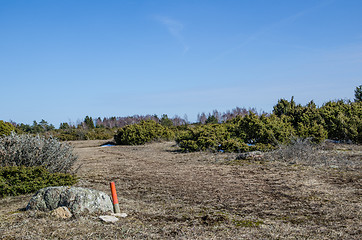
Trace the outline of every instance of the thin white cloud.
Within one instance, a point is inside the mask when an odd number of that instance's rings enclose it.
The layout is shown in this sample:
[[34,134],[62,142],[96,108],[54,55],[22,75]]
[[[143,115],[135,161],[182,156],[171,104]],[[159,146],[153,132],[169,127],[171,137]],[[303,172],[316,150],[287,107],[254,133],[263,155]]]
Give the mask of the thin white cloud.
[[183,28],[184,30],[184,25],[180,22],[176,20],[172,19],[168,17],[162,16],[156,16],[155,19],[159,22],[166,27],[171,36],[177,40],[183,47],[183,53],[185,53],[189,50],[189,46],[185,43],[184,38],[182,34]]
[[316,10],[326,6],[334,2],[336,0],[326,0],[314,6],[299,12],[290,16],[268,25],[264,27],[247,37],[244,41],[230,49],[227,50],[222,53],[215,58],[213,59],[216,60],[222,58],[227,55],[234,52],[239,49],[258,39],[264,35],[268,32],[285,25],[291,24],[300,18],[301,18]]

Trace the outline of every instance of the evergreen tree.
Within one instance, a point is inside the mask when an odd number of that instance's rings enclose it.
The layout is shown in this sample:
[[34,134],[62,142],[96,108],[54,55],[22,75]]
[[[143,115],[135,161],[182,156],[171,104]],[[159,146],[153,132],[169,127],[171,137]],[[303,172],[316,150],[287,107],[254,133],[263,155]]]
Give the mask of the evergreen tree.
[[85,127],[87,127],[89,129],[93,129],[94,127],[94,123],[92,117],[86,116],[84,121],[85,125]]
[[59,129],[69,129],[70,127],[68,123],[61,123]]
[[160,124],[165,127],[172,127],[173,125],[173,124],[172,120],[168,118],[167,114],[163,114],[160,120]]
[[213,115],[210,115],[207,119],[205,123],[208,124],[217,124],[218,123],[218,119]]
[[360,87],[356,87],[355,92],[355,102],[361,102],[362,100],[362,85],[358,86]]

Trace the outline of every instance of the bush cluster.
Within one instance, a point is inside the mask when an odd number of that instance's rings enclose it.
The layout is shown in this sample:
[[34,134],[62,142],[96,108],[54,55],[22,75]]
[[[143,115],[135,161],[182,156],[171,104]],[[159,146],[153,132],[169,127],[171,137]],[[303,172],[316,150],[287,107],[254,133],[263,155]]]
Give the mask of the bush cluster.
[[29,167],[38,166],[42,166],[50,172],[69,172],[77,159],[77,156],[73,154],[73,150],[71,146],[65,143],[62,143],[55,139],[38,136],[33,136],[24,134],[20,135],[12,133],[8,136],[0,137],[0,159],[1,167],[8,166],[25,166]]
[[319,109],[321,117],[324,120],[321,123],[326,130],[329,139],[340,141],[350,141],[358,143],[362,143],[362,102],[345,102],[341,100],[339,101],[332,101],[325,104]]
[[249,114],[243,117],[242,116],[238,116],[227,122],[230,126],[229,128],[232,135],[240,139],[245,143],[254,144],[260,143],[261,144],[269,144],[276,145],[281,142],[282,143],[288,142],[291,136],[293,136],[295,132],[292,126],[285,117],[278,117],[274,114],[268,115],[264,114],[260,116],[250,111]]
[[37,167],[11,166],[6,167],[0,167],[0,197],[21,195],[22,194],[31,193],[48,186],[69,186],[74,184],[77,182],[77,178],[73,175],[62,173],[51,173],[44,168],[39,166]]
[[162,126],[162,125],[151,120],[142,121],[138,124],[129,125],[122,128],[117,133],[114,137],[116,144],[123,145],[141,145],[152,141],[165,140],[169,140],[173,139],[175,135],[173,131],[167,127]]
[[309,102],[306,106],[297,105],[292,97],[290,102],[286,100],[282,99],[278,101],[277,105],[274,106],[274,113],[279,117],[285,116],[296,131],[296,136],[304,138],[312,138],[312,142],[320,142],[327,138],[338,141],[350,141],[358,143],[362,143],[362,102],[353,102],[341,100],[335,101],[330,101],[326,103],[321,107],[317,108],[313,101]]
[[58,139],[62,141],[87,140],[107,140],[113,138],[114,134],[115,134],[115,130],[107,128],[99,128],[85,129],[69,128],[67,129],[62,129],[56,130],[51,132],[51,135]]
[[[230,138],[231,136],[227,129],[226,125],[216,124],[207,124],[209,125],[204,125],[190,126],[185,130],[179,133],[176,138],[176,141],[180,147],[184,151],[202,151],[209,150],[216,151],[220,150],[222,143],[228,144],[232,141]],[[240,141],[235,140],[235,145],[242,144]]]
[[220,124],[212,124],[193,126],[182,132],[176,137],[176,141],[180,147],[182,151],[202,151],[206,150],[228,152],[242,152],[260,150],[264,150],[272,148],[280,142],[287,142],[293,134],[294,130],[291,125],[283,118],[279,118],[274,115],[269,116],[263,115],[258,117],[255,113],[251,112],[244,117],[239,116],[226,123]]
[[176,141],[183,151],[201,151],[205,150],[220,151],[237,152],[272,149],[276,147],[280,144],[288,144],[293,137],[304,139],[308,139],[314,143],[319,143],[328,138],[337,141],[350,141],[358,143],[362,143],[362,102],[353,102],[340,100],[327,102],[322,107],[318,108],[313,101],[309,102],[306,106],[296,105],[293,98],[289,101],[282,99],[274,106],[273,114],[263,114],[259,116],[255,112],[251,111],[247,114],[237,116],[226,122],[221,124],[210,124],[189,126],[187,130],[183,131],[176,136]]

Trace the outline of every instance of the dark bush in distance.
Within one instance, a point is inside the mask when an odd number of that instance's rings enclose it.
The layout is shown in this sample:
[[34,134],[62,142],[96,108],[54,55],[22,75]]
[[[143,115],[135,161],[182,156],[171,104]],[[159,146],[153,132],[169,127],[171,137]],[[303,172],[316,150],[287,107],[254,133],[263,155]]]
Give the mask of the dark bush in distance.
[[227,122],[230,126],[230,130],[233,136],[240,138],[243,142],[251,144],[267,144],[276,145],[280,143],[285,143],[289,141],[290,137],[294,135],[295,131],[290,123],[289,123],[287,118],[283,116],[278,118],[275,114],[268,115],[264,114],[259,116],[252,112],[249,112],[249,114],[245,116],[238,116]]
[[172,130],[167,127],[165,127],[158,123],[152,120],[148,120],[146,121],[142,121],[138,124],[128,125],[120,129],[114,137],[116,144],[123,145],[141,145],[152,141],[165,140],[169,140],[174,139],[175,134]]
[[22,194],[31,193],[48,186],[69,186],[74,184],[77,182],[77,178],[73,175],[62,173],[51,173],[42,167],[8,166],[10,167],[0,167],[0,197],[21,195]]
[[190,127],[185,131],[180,132],[176,138],[176,141],[180,147],[182,151],[187,152],[199,151],[203,151],[207,150],[216,151],[220,150],[221,144],[225,144],[229,147],[233,147],[239,144],[238,140],[230,146],[231,142],[227,140],[229,140],[231,136],[230,132],[227,131],[226,125],[220,124],[209,124],[207,125],[202,125],[194,126]]
[[352,141],[358,143],[362,143],[362,102],[353,102],[340,100],[338,101],[331,101],[324,104],[320,109],[320,113],[324,121],[323,124],[328,133],[328,138],[339,141]]
[[321,142],[327,138],[339,141],[351,141],[357,143],[362,143],[362,102],[354,102],[342,100],[330,101],[326,103],[321,107],[317,108],[313,101],[309,102],[306,106],[296,105],[292,97],[290,102],[284,99],[279,100],[277,104],[274,107],[273,113],[280,117],[285,116],[296,131],[295,135],[302,138],[310,138],[313,142],[317,143]]
[[262,144],[258,143],[251,145],[244,142],[246,136],[241,137],[235,134],[234,130],[236,126],[229,123],[224,124],[210,124],[188,127],[187,130],[182,131],[177,135],[176,140],[177,143],[183,152],[205,151],[205,150],[225,152],[243,152],[259,150],[266,150],[274,147],[270,144]]
[[25,166],[29,167],[36,166],[42,166],[51,172],[69,172],[77,159],[77,156],[73,154],[73,150],[71,146],[65,143],[62,143],[53,138],[48,138],[44,137],[27,135],[27,134],[20,135],[13,133],[11,135],[2,137],[0,139],[0,167],[9,166]]

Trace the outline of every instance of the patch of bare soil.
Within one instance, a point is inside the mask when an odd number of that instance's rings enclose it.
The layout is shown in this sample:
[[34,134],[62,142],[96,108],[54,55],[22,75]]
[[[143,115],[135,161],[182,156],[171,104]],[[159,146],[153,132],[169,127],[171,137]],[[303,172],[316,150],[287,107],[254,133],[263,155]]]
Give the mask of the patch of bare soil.
[[[99,147],[106,141],[81,141],[72,143],[79,156],[77,166],[80,179],[78,186],[100,190],[110,194],[109,183],[115,180],[122,213],[126,212],[129,216],[113,224],[106,224],[97,219],[97,215],[80,215],[67,220],[59,220],[46,213],[20,210],[25,207],[31,196],[10,197],[0,200],[0,239],[7,239],[359,239],[362,234],[361,207],[361,163],[348,168],[312,166],[275,161],[236,160],[236,154],[197,152],[199,153],[180,153],[174,142],[153,143],[141,146],[123,146]],[[362,160],[361,147],[358,146],[351,150],[341,151],[334,148],[327,151],[339,151],[335,154],[346,154],[346,160],[351,156],[356,163]]]

